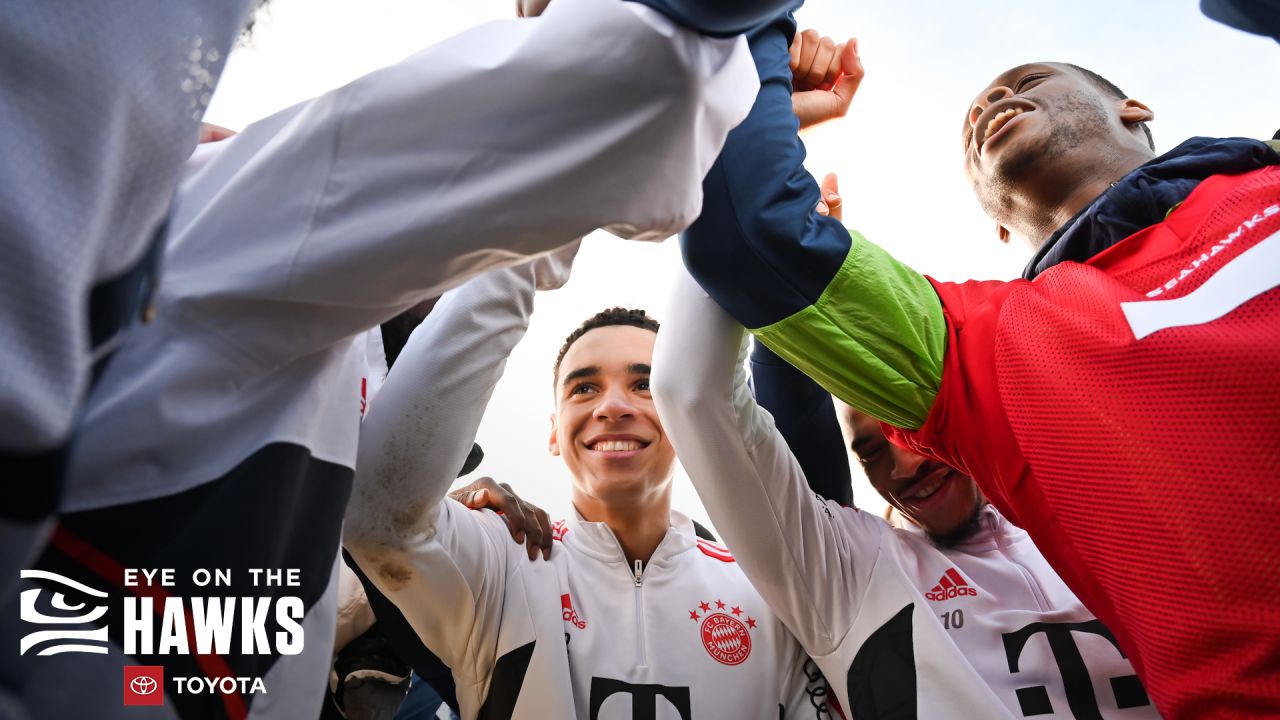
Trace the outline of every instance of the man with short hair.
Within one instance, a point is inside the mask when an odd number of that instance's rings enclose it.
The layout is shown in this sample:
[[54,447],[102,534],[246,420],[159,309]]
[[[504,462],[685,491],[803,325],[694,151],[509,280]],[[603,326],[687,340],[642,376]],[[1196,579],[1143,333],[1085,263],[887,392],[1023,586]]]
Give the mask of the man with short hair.
[[444,297],[411,339],[364,423],[355,487],[346,523],[344,543],[376,586],[397,604],[429,648],[452,668],[462,717],[569,718],[679,718],[820,717],[826,688],[790,634],[773,615],[724,547],[696,537],[690,519],[669,508],[675,455],[653,405],[648,380],[657,323],[642,311],[613,308],[591,317],[568,337],[554,365],[556,407],[548,447],[568,468],[575,516],[557,524],[549,562],[531,562],[494,513],[470,511],[444,494],[471,442],[508,355],[527,329],[535,287],[556,287],[566,278],[568,257],[552,257],[537,264],[484,275]]
[[1141,126],[1154,116],[1141,102],[1116,95],[1068,64],[1038,63],[1013,67],[983,90],[964,115],[965,166],[978,198],[1005,237],[1017,231],[1040,249],[1022,281],[942,283],[917,274],[832,218],[818,215],[819,187],[802,167],[803,147],[795,135],[787,45],[792,29],[782,23],[752,40],[763,87],[750,117],[733,132],[704,186],[704,212],[683,238],[684,259],[702,287],[758,338],[849,404],[885,422],[891,439],[971,475],[1000,512],[1027,530],[1063,580],[1111,629],[1165,717],[1269,717],[1280,713],[1280,581],[1271,568],[1271,549],[1280,543],[1280,491],[1273,448],[1280,447],[1280,204],[1280,155],[1260,141],[1195,138],[1156,158]]

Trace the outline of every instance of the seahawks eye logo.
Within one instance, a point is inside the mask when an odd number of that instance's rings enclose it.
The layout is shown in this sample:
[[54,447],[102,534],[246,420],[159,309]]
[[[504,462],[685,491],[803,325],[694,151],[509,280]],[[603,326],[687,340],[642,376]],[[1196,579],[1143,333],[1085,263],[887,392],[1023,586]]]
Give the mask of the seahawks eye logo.
[[40,580],[46,584],[61,587],[52,591],[52,597],[43,604],[39,602],[46,588],[29,589],[20,593],[20,617],[22,621],[52,628],[33,632],[23,637],[20,643],[20,655],[41,644],[46,646],[35,654],[43,656],[67,652],[108,653],[108,628],[104,626],[95,630],[76,629],[59,626],[80,625],[99,621],[108,611],[106,604],[90,606],[89,601],[72,602],[67,596],[101,598],[105,604],[107,594],[55,573],[39,570],[25,570],[20,573],[23,579]]

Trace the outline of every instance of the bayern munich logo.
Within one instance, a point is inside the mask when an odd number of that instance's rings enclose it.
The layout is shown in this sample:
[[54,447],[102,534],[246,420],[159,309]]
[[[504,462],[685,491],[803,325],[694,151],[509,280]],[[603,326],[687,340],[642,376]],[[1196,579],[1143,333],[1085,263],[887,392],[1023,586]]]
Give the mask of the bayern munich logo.
[[751,650],[751,639],[746,625],[736,618],[723,613],[714,613],[705,617],[701,625],[701,633],[702,645],[713,658],[723,664],[731,666],[739,665],[747,659]]

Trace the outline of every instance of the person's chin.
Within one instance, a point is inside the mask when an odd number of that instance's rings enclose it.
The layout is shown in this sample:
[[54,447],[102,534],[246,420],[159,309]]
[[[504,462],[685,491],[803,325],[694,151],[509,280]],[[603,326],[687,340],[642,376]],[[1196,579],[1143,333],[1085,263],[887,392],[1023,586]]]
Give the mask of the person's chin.
[[[971,538],[979,532],[981,528],[979,511],[981,507],[981,503],[975,503],[970,512],[966,515],[948,522],[929,525],[930,529],[926,533],[935,546],[944,549],[953,547]],[[931,528],[942,528],[936,530]]]

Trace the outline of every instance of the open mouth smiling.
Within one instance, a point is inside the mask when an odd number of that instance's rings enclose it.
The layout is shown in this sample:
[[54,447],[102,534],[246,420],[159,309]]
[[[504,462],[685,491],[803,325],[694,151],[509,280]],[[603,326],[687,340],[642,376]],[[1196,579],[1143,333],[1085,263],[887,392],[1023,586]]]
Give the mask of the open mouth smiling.
[[619,453],[631,453],[641,451],[651,443],[639,438],[627,436],[602,436],[588,441],[585,445],[588,450],[595,452],[608,454]]
[[1003,135],[1007,129],[1011,127],[1016,119],[1034,110],[1030,105],[1016,101],[1007,101],[1003,103],[996,103],[983,112],[975,126],[978,133],[977,142],[977,151],[980,156],[989,142]]
[[944,489],[955,476],[955,472],[949,468],[936,468],[923,478],[915,482],[906,490],[898,493],[898,497],[902,502],[913,506],[928,505],[930,501]]

